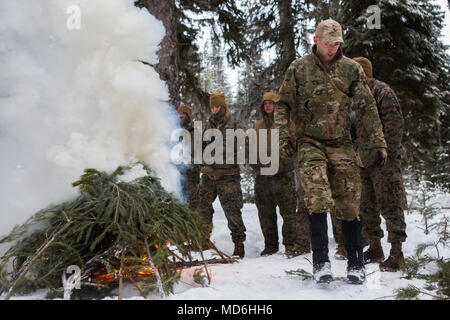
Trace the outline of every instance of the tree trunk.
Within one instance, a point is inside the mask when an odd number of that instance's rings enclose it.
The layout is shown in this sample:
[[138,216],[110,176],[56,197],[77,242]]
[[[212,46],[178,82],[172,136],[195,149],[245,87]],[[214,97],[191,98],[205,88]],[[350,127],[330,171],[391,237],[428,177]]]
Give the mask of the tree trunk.
[[292,0],[278,0],[278,8],[280,20],[280,30],[279,28],[280,36],[280,51],[281,55],[279,68],[284,72],[276,77],[283,77],[284,73],[287,69],[292,61],[295,60],[296,56],[295,40],[294,25],[295,25],[294,20],[292,9]]
[[165,81],[168,87],[170,99],[170,102],[177,108],[180,104],[180,94],[179,71],[179,52],[177,34],[177,21],[175,4],[173,0],[149,0],[145,1],[141,0],[135,4],[139,7],[144,7],[154,16],[163,23],[166,33],[161,43],[161,47],[158,52],[159,62],[154,66],[159,75],[161,80]]

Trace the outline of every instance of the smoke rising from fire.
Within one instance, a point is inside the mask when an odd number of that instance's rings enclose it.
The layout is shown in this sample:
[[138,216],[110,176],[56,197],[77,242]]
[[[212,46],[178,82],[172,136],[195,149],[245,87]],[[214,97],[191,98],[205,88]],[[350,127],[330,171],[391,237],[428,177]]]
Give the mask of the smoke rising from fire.
[[[177,117],[168,104],[168,90],[153,68],[140,62],[156,63],[158,46],[164,35],[163,25],[144,9],[135,8],[133,0],[51,0],[13,1],[0,1],[0,147],[2,151],[0,170],[0,236],[9,232],[14,225],[22,223],[35,212],[51,204],[69,199],[78,193],[71,185],[88,167],[109,171],[134,161],[144,161],[153,169],[167,190],[178,193],[179,173],[170,162],[169,134],[177,125]],[[70,6],[79,8],[79,15],[69,10]]]

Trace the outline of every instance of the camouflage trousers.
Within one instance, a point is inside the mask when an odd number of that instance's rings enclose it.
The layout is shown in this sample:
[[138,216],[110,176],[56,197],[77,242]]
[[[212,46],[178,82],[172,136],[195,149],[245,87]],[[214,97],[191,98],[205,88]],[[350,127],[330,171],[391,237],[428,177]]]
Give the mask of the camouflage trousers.
[[333,234],[336,244],[341,245],[343,246],[344,244],[342,231],[342,227],[341,220],[339,220],[334,209],[332,209],[330,213],[332,224],[333,230]]
[[182,184],[182,194],[189,206],[189,210],[196,211],[198,206],[199,200],[198,192],[199,190],[199,182],[196,180],[190,179],[187,177],[183,177]]
[[231,233],[233,243],[246,241],[246,229],[243,222],[241,210],[243,206],[243,199],[240,182],[240,175],[227,175],[212,179],[206,174],[202,174],[201,181],[199,187],[199,204],[197,209],[200,221],[206,229],[207,236],[209,237],[213,228],[213,213],[214,215],[213,203],[218,196],[228,222],[228,227]]
[[282,232],[283,240],[283,244],[286,248],[305,247],[309,248],[309,236],[308,231],[302,233],[300,229],[300,225],[298,221],[297,206],[297,197],[295,191],[294,171],[283,173],[273,176],[256,175],[254,188],[255,194],[255,201],[258,211],[258,215],[261,228],[264,237],[265,247],[278,247],[279,242],[276,207],[279,207],[280,214],[283,219]]
[[334,205],[337,218],[341,220],[351,221],[359,217],[359,210],[361,191],[359,168],[356,163],[356,156],[352,144],[349,139],[339,139],[322,142],[306,137],[300,140],[298,148],[299,164],[299,175],[305,194],[305,205],[310,214],[325,212],[331,212]]
[[[308,217],[308,211],[305,204],[304,197],[304,191],[301,185],[298,180],[297,187],[297,216],[298,216],[297,220],[299,231],[299,236],[298,240],[300,243],[301,248],[305,248],[310,249],[310,223]],[[298,179],[298,170],[296,170],[296,179]]]
[[381,228],[381,221],[380,214],[385,220],[388,233],[388,242],[404,242],[406,238],[406,226],[404,214],[404,205],[403,201],[405,192],[402,178],[401,165],[400,160],[388,157],[386,164],[381,168],[361,169],[361,176],[362,188],[360,212],[364,230],[368,238],[382,238],[384,234]]

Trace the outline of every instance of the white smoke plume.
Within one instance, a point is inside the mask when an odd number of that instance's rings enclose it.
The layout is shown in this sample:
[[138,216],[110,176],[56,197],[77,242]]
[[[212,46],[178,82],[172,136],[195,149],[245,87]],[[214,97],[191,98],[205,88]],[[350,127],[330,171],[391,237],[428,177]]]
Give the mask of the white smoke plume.
[[85,168],[93,168],[110,171],[117,167],[138,160],[145,161],[162,180],[163,187],[179,195],[179,173],[170,162],[170,134],[177,126],[176,114],[168,104],[168,90],[153,68],[140,62],[156,63],[159,44],[165,33],[162,23],[149,14],[147,10],[136,8],[133,0],[20,0],[1,0],[0,5],[0,144],[1,155],[0,176],[0,236],[8,233],[14,225],[22,223],[35,212],[48,206],[69,199],[78,193],[70,184],[79,178]]

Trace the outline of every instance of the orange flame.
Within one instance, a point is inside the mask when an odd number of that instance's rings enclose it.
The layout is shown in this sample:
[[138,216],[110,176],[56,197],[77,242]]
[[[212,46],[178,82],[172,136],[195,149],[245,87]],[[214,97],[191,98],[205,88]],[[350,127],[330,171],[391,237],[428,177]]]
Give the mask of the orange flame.
[[[124,280],[130,279],[134,280],[137,278],[143,280],[148,280],[154,277],[155,273],[152,268],[148,266],[148,262],[146,256],[144,256],[141,263],[142,267],[138,271],[125,268],[122,271],[122,276]],[[120,269],[114,269],[114,273],[108,273],[104,267],[99,270],[92,273],[93,278],[95,282],[100,283],[108,283],[118,281],[120,276]]]
[[[134,281],[137,278],[144,281],[149,280],[155,276],[155,272],[149,265],[147,255],[143,254],[139,263],[141,266],[138,271],[125,268],[122,271],[122,276],[124,280],[130,279]],[[97,283],[109,283],[114,282],[119,280],[120,274],[120,269],[114,269],[114,273],[108,273],[106,268],[102,267],[101,269],[92,273],[93,280]],[[153,247],[160,248],[156,243]],[[167,240],[167,245],[171,244]]]

